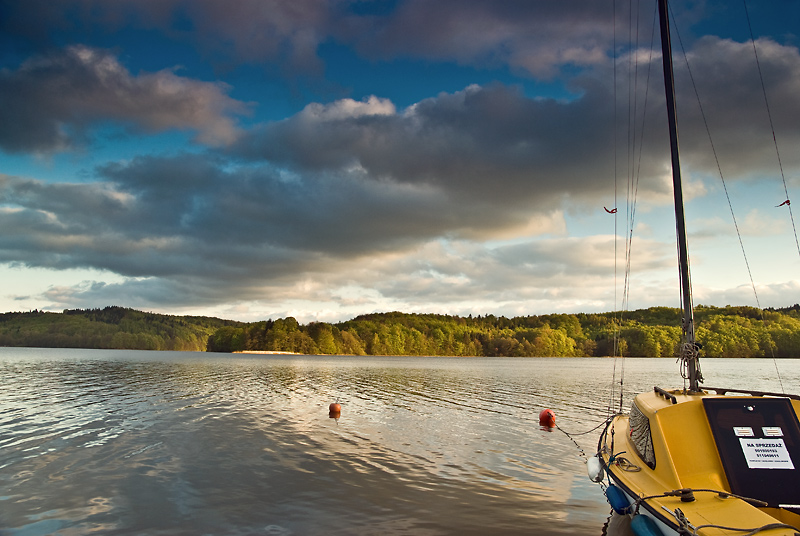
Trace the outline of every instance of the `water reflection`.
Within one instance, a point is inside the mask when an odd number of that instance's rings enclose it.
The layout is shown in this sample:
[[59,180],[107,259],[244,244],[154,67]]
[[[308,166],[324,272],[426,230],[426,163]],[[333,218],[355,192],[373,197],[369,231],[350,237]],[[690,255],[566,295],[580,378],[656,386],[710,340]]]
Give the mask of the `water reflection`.
[[619,515],[612,512],[607,519],[603,527],[602,536],[635,536],[635,534],[631,528],[631,518],[628,516]]

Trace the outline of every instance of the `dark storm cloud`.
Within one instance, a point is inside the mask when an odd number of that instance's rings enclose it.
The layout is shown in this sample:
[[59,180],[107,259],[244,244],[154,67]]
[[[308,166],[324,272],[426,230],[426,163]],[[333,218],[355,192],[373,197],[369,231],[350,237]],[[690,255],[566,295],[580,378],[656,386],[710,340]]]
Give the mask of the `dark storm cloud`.
[[[790,148],[800,146],[800,131],[796,127],[800,119],[800,102],[796,97],[800,89],[800,52],[797,47],[780,44],[766,37],[755,41],[769,104],[769,114],[751,42],[742,43],[716,37],[698,39],[685,56],[676,52],[674,60],[675,82],[682,168],[687,182],[701,178],[717,181],[719,174],[715,150],[725,179],[763,179],[770,176],[780,182],[780,168],[773,138],[773,125],[786,178],[790,180],[800,172],[800,154]],[[664,89],[660,55],[641,50],[636,52],[637,64],[625,57],[618,60],[617,69],[622,72],[632,65],[639,71],[638,92],[627,101],[628,86],[618,85],[617,92],[620,103],[617,114],[619,122],[636,106],[637,111],[625,134],[636,140],[635,151],[636,172],[644,181],[645,188],[653,193],[671,194],[671,183],[663,180],[671,175],[666,134],[667,128],[663,102]],[[576,82],[583,85],[587,79],[592,83],[609,84],[613,77],[602,68]],[[619,162],[632,158],[624,138],[618,134]],[[610,102],[597,99],[598,106],[609,106]],[[653,180],[659,176],[662,180],[660,184]],[[596,128],[588,123],[583,128]]]
[[[442,200],[436,193],[417,188],[383,186],[363,181],[360,173],[291,175],[266,166],[240,167],[224,171],[220,160],[200,155],[187,155],[173,158],[139,158],[126,165],[107,166],[102,174],[135,199],[132,218],[143,220],[147,235],[188,236],[223,249],[238,244],[249,247],[275,247],[288,250],[322,252],[326,254],[348,256],[393,247],[410,240],[434,236],[448,228],[441,213]],[[172,180],[177,175],[184,177],[177,187]]]
[[344,39],[354,40],[364,54],[371,57],[388,58],[406,56],[488,66],[509,66],[515,70],[538,76],[552,76],[563,66],[591,66],[605,61],[613,42],[614,14],[610,4],[588,0],[565,2],[531,2],[526,0],[505,2],[449,0],[437,1],[411,0],[398,3],[396,10],[388,15],[346,19],[350,33]]
[[516,88],[497,85],[485,88],[473,86],[455,94],[445,94],[423,101],[400,113],[374,98],[367,102],[339,101],[326,106],[311,105],[294,117],[253,130],[231,149],[249,158],[265,160],[301,173],[342,170],[357,167],[363,170],[368,180],[437,188],[455,201],[479,205],[485,199],[494,212],[500,205],[512,208],[533,203],[539,208],[550,208],[565,194],[592,195],[607,184],[598,181],[598,175],[609,175],[613,169],[612,146],[604,129],[594,127],[612,122],[612,109],[601,102],[609,96],[601,91],[568,103],[527,98]]
[[91,127],[110,120],[141,131],[157,132],[169,129],[194,130],[200,142],[214,145],[230,144],[237,136],[237,126],[231,115],[247,112],[246,105],[225,95],[228,89],[224,84],[202,82],[181,77],[169,70],[133,76],[111,53],[83,46],[70,46],[64,50],[28,60],[17,69],[0,71],[0,148],[8,152],[47,152],[72,148],[83,140]]
[[[800,101],[796,98],[800,91],[800,55],[796,47],[781,45],[769,39],[758,39],[756,44],[771,114],[768,114],[752,43],[741,43],[714,37],[708,37],[699,41],[687,57],[720,159],[724,163],[723,172],[734,177],[748,177],[765,171],[779,177],[779,169],[771,129],[773,125],[784,165],[795,173],[800,165],[800,153],[792,148],[800,146]],[[715,170],[716,166],[710,152],[703,121],[684,64],[675,68],[686,105],[679,108],[685,121],[682,131],[688,134],[685,152],[691,163],[700,169]]]
[[[639,19],[643,33],[654,21],[651,5],[629,14],[625,6],[588,0],[575,0],[571,2],[470,0],[404,0],[393,2],[306,0],[279,1],[241,0],[230,2],[211,0],[75,0],[69,2],[46,0],[0,0],[0,43],[11,53],[52,48],[106,36],[128,29],[155,31],[172,41],[189,45],[222,72],[243,64],[278,65],[285,74],[325,73],[319,47],[332,43],[356,48],[361,55],[374,59],[415,58],[510,70],[532,77],[550,77],[567,72],[563,69],[581,69],[607,63],[613,54],[613,46],[625,37],[617,34],[632,20]],[[711,12],[716,18],[732,9],[726,4],[719,5],[710,0],[675,0],[670,4],[687,40],[691,39],[693,26]],[[753,6],[753,13],[758,14],[760,6]]]
[[0,31],[10,43],[16,40],[37,48],[49,48],[64,42],[83,42],[86,37],[111,34],[127,28],[157,30],[173,40],[191,44],[220,68],[247,62],[282,61],[290,68],[306,71],[320,69],[320,63],[316,54],[319,43],[327,37],[326,30],[331,24],[331,12],[338,4],[324,0],[300,0],[269,2],[258,0],[241,0],[234,2],[222,2],[214,0],[122,0],[110,2],[103,0],[76,0],[68,2],[45,0],[30,0],[23,2],[12,0],[0,0]]
[[463,224],[462,207],[447,208],[443,198],[436,191],[402,186],[386,187],[364,182],[359,175],[284,176],[264,166],[224,170],[225,161],[202,155],[186,155],[168,158],[138,158],[128,164],[108,165],[98,171],[107,182],[84,184],[50,184],[28,179],[0,176],[0,203],[6,207],[0,214],[0,261],[58,268],[95,267],[131,277],[158,276],[204,277],[224,285],[283,277],[304,270],[324,257],[329,261],[388,250],[428,239]]
[[244,63],[278,63],[288,72],[322,73],[323,66],[319,54],[319,45],[332,40],[347,45],[355,45],[367,56],[385,58],[408,56],[498,67],[507,66],[534,75],[553,75],[562,65],[587,66],[604,61],[613,41],[613,12],[608,5],[591,0],[555,4],[546,2],[474,0],[452,0],[432,2],[416,0],[400,2],[378,15],[369,2],[302,0],[267,2],[256,0],[221,2],[214,0],[76,0],[68,3],[45,0],[2,0],[0,4],[0,33],[34,46],[42,47],[83,40],[80,36],[109,34],[125,28],[155,29],[174,40],[190,44],[220,69]]
[[[363,169],[368,180],[434,187],[454,201],[470,203],[480,212],[479,200],[487,200],[493,213],[501,207],[546,210],[561,204],[568,195],[571,200],[594,200],[613,183],[615,145],[613,127],[615,115],[610,78],[603,68],[576,81],[582,89],[581,96],[571,101],[528,98],[517,88],[505,86],[471,87],[454,94],[442,94],[400,111],[374,97],[362,102],[343,100],[326,105],[314,104],[290,118],[249,131],[230,150],[249,158],[266,161],[303,173],[335,172],[353,168]],[[754,64],[752,46],[714,38],[702,39],[689,57],[705,114],[721,159],[729,163],[726,175],[737,179],[776,163],[772,135],[757,71],[749,68],[749,80],[743,72]],[[660,105],[663,93],[660,60],[656,55],[651,61],[650,89],[641,85],[636,101],[640,109],[633,125],[642,158],[637,163],[642,195],[669,193],[668,183],[662,180],[669,175],[665,117]],[[800,144],[800,131],[793,127],[800,121],[800,108],[794,95],[800,94],[800,56],[797,49],[760,39],[762,69],[770,83],[770,103],[779,142],[789,149]],[[684,66],[677,67],[683,151],[689,172],[715,176],[716,164],[710,152],[705,124]],[[795,151],[784,151],[783,160],[789,171],[800,167],[800,158]],[[645,131],[641,131],[641,109],[650,108]],[[648,55],[638,54],[644,62],[637,68],[646,73]],[[618,139],[618,150],[624,150],[626,140]],[[724,70],[716,65],[733,65]]]

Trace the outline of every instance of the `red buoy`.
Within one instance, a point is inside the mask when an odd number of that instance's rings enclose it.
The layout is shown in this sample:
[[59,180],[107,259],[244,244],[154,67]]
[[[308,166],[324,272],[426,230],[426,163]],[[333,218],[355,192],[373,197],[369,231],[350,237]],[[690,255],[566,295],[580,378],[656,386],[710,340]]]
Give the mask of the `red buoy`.
[[540,413],[539,418],[539,425],[545,427],[550,428],[554,428],[556,425],[555,420],[555,416],[554,412],[550,409],[545,409]]
[[329,418],[334,418],[338,420],[338,419],[341,415],[341,405],[338,403],[332,403],[329,407]]

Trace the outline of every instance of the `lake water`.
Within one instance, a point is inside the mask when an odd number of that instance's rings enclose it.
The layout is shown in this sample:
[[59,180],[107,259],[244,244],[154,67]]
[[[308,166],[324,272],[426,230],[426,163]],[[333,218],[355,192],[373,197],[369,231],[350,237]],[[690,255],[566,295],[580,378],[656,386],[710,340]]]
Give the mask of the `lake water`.
[[[324,535],[602,534],[610,512],[599,487],[587,480],[583,452],[593,455],[599,431],[579,436],[606,419],[614,368],[618,381],[623,362],[610,359],[569,359],[427,358],[229,355],[198,353],[0,348],[0,535],[154,534],[159,535]],[[709,385],[780,391],[773,360],[704,360],[703,369]],[[682,385],[674,359],[628,359],[624,361],[625,407],[637,391]],[[785,390],[800,391],[800,360],[777,361]],[[538,413],[545,408],[554,409],[561,431],[546,432],[538,426]],[[342,406],[341,419],[330,419],[327,406],[337,400]]]

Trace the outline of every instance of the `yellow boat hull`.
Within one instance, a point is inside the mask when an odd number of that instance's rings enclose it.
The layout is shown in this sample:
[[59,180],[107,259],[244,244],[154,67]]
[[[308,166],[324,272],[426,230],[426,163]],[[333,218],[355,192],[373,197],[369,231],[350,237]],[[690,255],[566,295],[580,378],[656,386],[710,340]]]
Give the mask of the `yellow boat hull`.
[[[696,534],[705,536],[745,534],[753,529],[765,527],[756,534],[768,536],[795,536],[800,526],[800,505],[791,503],[778,505],[746,500],[762,498],[747,494],[749,478],[757,473],[762,489],[755,494],[775,494],[779,501],[782,492],[762,488],[795,485],[798,493],[787,491],[789,497],[800,495],[800,479],[793,480],[800,471],[800,459],[791,459],[799,448],[796,432],[788,433],[785,428],[798,425],[797,416],[800,412],[800,401],[757,396],[723,396],[709,393],[693,394],[658,389],[636,396],[632,415],[618,415],[611,419],[600,439],[597,455],[611,482],[623,491],[631,503],[627,513],[647,516],[656,521],[664,534]],[[783,413],[776,418],[781,426],[752,426],[752,422],[761,423],[757,415],[746,413],[753,408],[767,405],[781,405]],[[774,454],[764,454],[756,447],[777,446]],[[762,433],[782,436],[762,439],[754,437]],[[644,429],[642,423],[648,427],[649,439],[642,440]],[[728,426],[728,421],[736,425],[737,419],[750,426]],[[755,458],[761,455],[775,457],[762,462]],[[737,404],[743,408],[741,419],[736,412]],[[729,474],[737,489],[738,493],[732,491]],[[725,405],[724,413],[714,410]],[[748,530],[733,531],[722,527]]]

